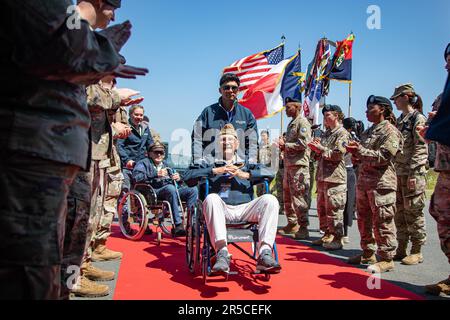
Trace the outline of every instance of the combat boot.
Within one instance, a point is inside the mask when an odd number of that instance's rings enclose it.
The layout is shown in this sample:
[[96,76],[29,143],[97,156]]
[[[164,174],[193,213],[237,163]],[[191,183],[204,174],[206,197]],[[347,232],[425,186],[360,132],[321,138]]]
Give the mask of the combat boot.
[[343,240],[340,238],[335,236],[333,240],[332,241],[328,243],[324,243],[323,246],[327,251],[334,251],[343,249]]
[[423,256],[421,252],[421,245],[413,245],[411,251],[410,255],[406,257],[402,260],[402,264],[407,265],[416,265],[424,262],[424,260]]
[[356,256],[350,257],[347,261],[348,264],[357,265],[372,265],[377,263],[377,260],[375,255],[373,251],[366,251],[361,254]]
[[105,285],[99,284],[91,281],[84,276],[81,276],[78,283],[74,287],[71,292],[71,295],[87,298],[95,298],[107,296],[109,295],[109,287]]
[[405,258],[407,257],[407,241],[399,241],[399,246],[398,246],[396,255],[394,257],[394,261],[401,261]]
[[312,245],[317,246],[322,246],[326,243],[331,243],[335,237],[331,234],[326,233],[323,237],[317,240],[312,241]]
[[450,295],[450,278],[447,279],[442,281],[436,284],[430,285],[425,286],[425,288],[426,292],[430,293],[430,294],[438,296],[442,293],[447,294],[445,295]]
[[294,239],[299,240],[305,240],[309,239],[309,232],[307,227],[300,227],[299,231],[294,235]]
[[96,241],[92,255],[92,261],[96,262],[107,261],[112,261],[121,259],[123,255],[121,252],[116,252],[111,250],[106,247],[106,241],[101,240],[103,241]]
[[280,234],[285,235],[294,235],[299,231],[300,227],[298,224],[294,224],[290,223],[288,225],[279,231]]
[[105,271],[100,269],[93,266],[92,263],[84,263],[81,268],[81,273],[82,275],[90,280],[95,281],[110,281],[114,280],[115,276],[115,273],[111,271]]
[[367,270],[373,273],[377,273],[377,274],[393,271],[395,267],[394,261],[392,260],[383,260],[379,262],[372,265],[367,268]]

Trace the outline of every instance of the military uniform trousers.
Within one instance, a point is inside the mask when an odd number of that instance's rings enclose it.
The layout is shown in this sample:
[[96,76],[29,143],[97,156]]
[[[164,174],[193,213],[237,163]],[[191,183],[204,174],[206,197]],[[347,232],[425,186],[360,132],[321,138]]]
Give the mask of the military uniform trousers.
[[285,167],[284,172],[283,187],[284,203],[285,213],[288,219],[288,223],[293,225],[298,224],[302,227],[306,227],[309,226],[308,206],[307,197],[310,186],[309,168],[306,166],[292,166],[288,167]]
[[320,229],[334,235],[340,239],[344,236],[344,228],[343,224],[344,220],[344,213],[347,195],[347,184],[340,184],[324,182],[318,182],[318,189],[317,206],[320,225]]
[[430,209],[430,213],[437,222],[438,232],[442,249],[444,253],[447,257],[450,264],[450,195],[450,172],[442,172],[439,176],[437,182],[434,194],[431,201]]
[[408,243],[410,239],[413,245],[422,246],[426,243],[426,225],[424,213],[426,198],[425,190],[426,188],[426,176],[424,174],[415,176],[416,182],[416,186],[415,190],[409,190],[408,185],[408,176],[398,176],[397,205],[397,211],[395,216],[395,220],[397,231],[397,239],[399,243]]
[[88,250],[95,227],[94,225],[98,219],[97,205],[98,197],[101,181],[101,175],[104,170],[100,169],[100,161],[92,161],[89,172],[79,172],[70,188],[68,199],[68,211],[66,225],[66,233],[64,241],[64,254],[62,272],[62,282],[61,299],[68,299],[71,288],[75,285],[81,264],[88,259]]
[[392,190],[378,189],[369,189],[358,184],[356,198],[357,196],[358,226],[361,238],[361,248],[365,251],[377,252],[381,259],[386,260],[392,260],[395,256],[397,247],[396,230],[394,219],[396,208],[396,191]]
[[92,161],[95,163],[94,168],[94,172],[98,181],[98,185],[93,188],[89,224],[87,236],[86,247],[85,253],[83,258],[83,262],[87,262],[91,261],[96,234],[99,227],[103,212],[104,208],[104,202],[106,198],[107,184],[107,168],[103,166],[102,161]]
[[6,299],[19,300],[55,300],[59,298],[61,283],[61,266],[63,254],[63,244],[65,229],[67,198],[70,186],[79,168],[75,166],[50,161],[6,149],[2,149],[5,151],[0,159],[0,300]]
[[105,199],[103,205],[103,211],[100,219],[98,228],[94,238],[95,241],[106,241],[111,234],[111,228],[114,217],[116,215],[118,203],[120,196],[124,179],[124,177],[120,169],[110,172],[106,172],[106,186]]
[[284,168],[280,167],[276,175],[274,185],[274,189],[271,193],[278,199],[280,206],[280,214],[283,214],[284,206],[283,184],[284,174]]

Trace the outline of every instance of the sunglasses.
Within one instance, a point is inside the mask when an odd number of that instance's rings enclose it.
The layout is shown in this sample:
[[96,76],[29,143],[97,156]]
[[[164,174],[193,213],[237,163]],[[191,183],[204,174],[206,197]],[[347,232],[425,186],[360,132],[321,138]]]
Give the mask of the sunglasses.
[[226,91],[231,90],[235,92],[236,92],[240,89],[239,88],[238,86],[224,85],[226,86],[222,86],[222,89]]
[[165,155],[165,152],[159,151],[153,152],[155,155]]

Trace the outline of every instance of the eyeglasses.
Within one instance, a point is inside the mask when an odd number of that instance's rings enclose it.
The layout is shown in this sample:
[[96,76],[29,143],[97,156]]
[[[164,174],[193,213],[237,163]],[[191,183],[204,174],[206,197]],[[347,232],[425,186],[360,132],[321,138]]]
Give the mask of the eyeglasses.
[[225,91],[232,90],[233,92],[237,92],[239,89],[239,87],[237,86],[226,85],[222,86],[222,89]]
[[155,155],[165,155],[165,152],[159,151],[153,152]]

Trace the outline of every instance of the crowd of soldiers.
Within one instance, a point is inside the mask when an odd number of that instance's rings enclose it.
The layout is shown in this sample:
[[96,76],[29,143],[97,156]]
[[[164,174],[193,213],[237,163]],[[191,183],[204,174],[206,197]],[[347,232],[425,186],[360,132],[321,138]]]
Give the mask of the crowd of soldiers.
[[[325,132],[313,133],[312,126],[302,114],[302,103],[298,100],[286,98],[286,115],[292,119],[285,134],[276,144],[280,149],[280,158],[282,165],[278,173],[274,193],[283,205],[288,224],[279,232],[299,240],[309,240],[309,213],[314,172],[317,192],[317,209],[322,237],[311,243],[331,251],[343,249],[348,240],[347,229],[356,213],[361,242],[362,253],[348,259],[348,264],[367,265],[369,270],[375,273],[381,273],[393,270],[395,266],[394,261],[400,261],[405,265],[416,265],[424,262],[423,250],[427,237],[425,225],[425,215],[427,175],[429,168],[429,142],[424,137],[425,128],[431,123],[441,104],[441,95],[435,101],[428,120],[423,114],[423,102],[411,83],[398,86],[390,99],[373,95],[368,98],[366,116],[373,125],[366,131],[358,130],[357,121],[351,118],[344,119],[344,115],[340,107],[335,105],[325,105],[323,109]],[[449,235],[449,213],[448,198],[450,194],[448,180],[450,161],[449,146],[438,142],[434,170],[440,174],[429,212],[437,220],[442,249],[449,259],[450,240]],[[450,279],[425,287],[432,294],[449,293]],[[450,53],[448,47],[445,54],[446,70],[450,71]],[[392,101],[401,113],[400,118],[395,118]],[[356,179],[351,175],[355,170],[357,174]],[[354,213],[354,200],[356,196],[356,209]]]
[[[67,13],[72,4],[71,0],[5,0],[3,4],[0,37],[5,46],[0,52],[0,91],[3,101],[0,111],[0,148],[6,152],[0,160],[0,184],[2,188],[0,206],[0,299],[68,299],[71,294],[86,297],[107,296],[110,288],[98,282],[112,280],[116,274],[93,266],[92,262],[120,259],[123,254],[106,248],[120,195],[130,187],[129,172],[145,155],[137,155],[134,159],[119,155],[118,149],[126,141],[137,144],[145,150],[158,139],[156,133],[146,133],[147,128],[142,121],[144,109],[136,106],[143,100],[136,91],[116,88],[116,78],[130,79],[147,74],[148,70],[128,66],[120,51],[131,35],[131,23],[127,22],[108,28],[122,0],[77,0],[78,24],[71,22],[72,17]],[[409,265],[423,262],[422,248],[426,240],[424,214],[428,148],[426,140],[418,132],[429,124],[422,114],[423,104],[411,84],[397,87],[392,99],[402,113],[399,119],[395,119],[391,102],[384,97],[370,96],[367,103],[367,117],[374,125],[357,138],[353,126],[343,128],[343,112],[338,106],[328,105],[323,108],[326,132],[321,133],[302,116],[300,100],[286,99],[286,114],[293,119],[285,135],[278,140],[282,165],[278,173],[276,191],[288,220],[288,225],[281,233],[300,239],[309,239],[309,212],[314,181],[317,186],[319,219],[323,237],[313,243],[329,250],[342,249],[345,243],[346,227],[344,212],[350,198],[347,175],[350,159],[358,173],[356,197],[362,254],[348,260],[353,264],[368,263],[376,273],[394,269],[394,259]],[[443,249],[450,260],[449,228],[450,146],[438,144],[435,170],[441,172],[431,206],[431,213],[437,220]],[[237,108],[234,101],[238,87],[223,88],[224,117],[230,117],[244,130],[257,125],[249,111]],[[449,292],[450,279],[426,288],[432,293]],[[211,121],[214,108],[209,108],[198,118],[202,122],[223,127],[223,123]],[[270,148],[262,147],[260,161],[269,164]],[[446,49],[447,70],[450,69],[450,52]],[[439,98],[435,103],[433,117],[440,105]],[[126,107],[134,106],[128,119]],[[265,145],[269,139],[268,132],[263,134]],[[138,142],[129,139],[134,135],[141,137]],[[194,140],[193,149],[203,146]],[[407,248],[410,241],[412,246],[408,255]],[[380,261],[374,256],[377,250]],[[226,99],[232,92],[234,98]]]

